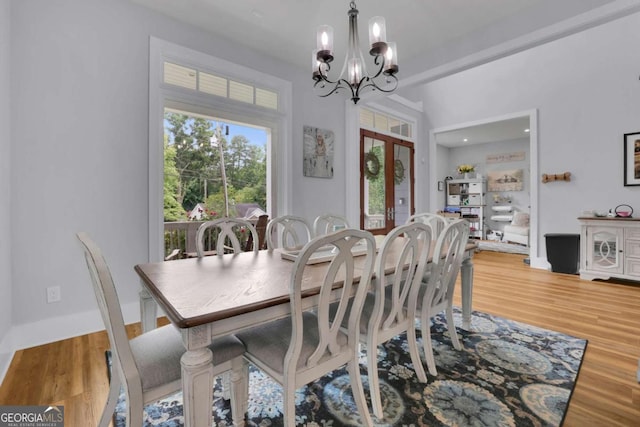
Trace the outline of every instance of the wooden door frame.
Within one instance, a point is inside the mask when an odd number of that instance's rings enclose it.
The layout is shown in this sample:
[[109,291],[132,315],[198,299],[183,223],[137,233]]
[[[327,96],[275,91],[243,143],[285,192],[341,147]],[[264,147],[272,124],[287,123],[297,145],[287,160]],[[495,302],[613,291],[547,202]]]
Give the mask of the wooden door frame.
[[[414,143],[394,136],[379,133],[360,128],[360,210],[359,215],[360,221],[360,228],[365,230],[364,203],[364,191],[365,187],[364,164],[364,157],[365,151],[364,142],[367,137],[385,142],[385,159],[384,163],[385,191],[386,196],[395,194],[394,185],[394,161],[395,157],[392,150],[392,156],[386,155],[390,146],[393,147],[397,145],[409,148],[409,168],[410,200],[411,206],[410,215],[415,214],[415,170],[414,166],[415,150]],[[375,234],[386,233],[395,227],[395,214],[392,223],[385,219],[385,228],[380,229],[370,230]],[[385,202],[385,212],[391,207],[395,207],[395,197],[386,197]]]

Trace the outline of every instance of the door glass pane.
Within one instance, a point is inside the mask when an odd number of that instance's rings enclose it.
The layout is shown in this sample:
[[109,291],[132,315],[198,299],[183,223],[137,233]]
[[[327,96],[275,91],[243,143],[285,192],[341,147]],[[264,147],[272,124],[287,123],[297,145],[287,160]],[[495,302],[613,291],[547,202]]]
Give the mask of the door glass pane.
[[404,224],[410,215],[411,209],[411,200],[409,168],[410,162],[410,151],[409,147],[398,145],[394,145],[394,203],[395,225]]
[[384,167],[385,163],[384,150],[384,141],[377,140],[369,137],[364,137],[364,148],[365,152],[364,156],[364,204],[365,208],[364,217],[364,226],[365,230],[385,228],[386,224],[385,209],[385,202],[386,198],[385,193]]

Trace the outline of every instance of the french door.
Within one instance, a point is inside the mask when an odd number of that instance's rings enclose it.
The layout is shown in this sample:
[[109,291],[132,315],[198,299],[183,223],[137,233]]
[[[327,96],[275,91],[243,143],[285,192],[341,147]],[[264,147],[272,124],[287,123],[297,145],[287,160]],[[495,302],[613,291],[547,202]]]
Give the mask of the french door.
[[392,230],[396,225],[404,224],[410,215],[414,214],[414,152],[413,143],[367,130],[360,129],[360,168],[361,172],[360,187],[360,228],[370,231],[374,234],[385,234]]

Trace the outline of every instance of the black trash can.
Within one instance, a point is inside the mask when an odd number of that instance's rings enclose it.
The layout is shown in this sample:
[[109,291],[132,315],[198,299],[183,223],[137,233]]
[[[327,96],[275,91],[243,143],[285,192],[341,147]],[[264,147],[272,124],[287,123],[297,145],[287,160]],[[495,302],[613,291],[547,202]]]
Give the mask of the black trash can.
[[547,258],[552,268],[553,272],[572,274],[578,274],[579,268],[580,234],[549,233],[551,234],[545,234]]

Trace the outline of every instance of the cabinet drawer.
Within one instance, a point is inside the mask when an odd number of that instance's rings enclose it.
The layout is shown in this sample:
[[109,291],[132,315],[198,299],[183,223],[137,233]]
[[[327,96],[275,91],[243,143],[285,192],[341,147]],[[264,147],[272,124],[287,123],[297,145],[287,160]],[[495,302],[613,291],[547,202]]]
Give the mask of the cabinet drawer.
[[458,195],[449,195],[447,199],[447,204],[450,205],[455,206],[459,206],[460,204],[460,196]]
[[468,205],[481,205],[482,201],[482,199],[481,195],[477,194],[470,194],[468,197]]
[[469,186],[469,191],[468,189],[469,194],[480,194],[483,192],[482,189],[482,183],[470,183]]
[[640,259],[626,259],[625,261],[625,265],[624,274],[627,276],[634,276],[640,279]]
[[640,240],[630,240],[626,239],[625,242],[624,251],[625,249],[625,257],[640,258]]
[[624,234],[625,232],[625,239],[635,239],[640,240],[640,228],[634,228],[629,228],[625,229]]

